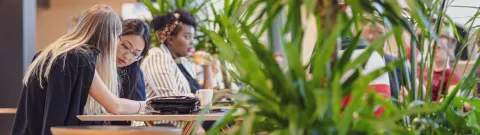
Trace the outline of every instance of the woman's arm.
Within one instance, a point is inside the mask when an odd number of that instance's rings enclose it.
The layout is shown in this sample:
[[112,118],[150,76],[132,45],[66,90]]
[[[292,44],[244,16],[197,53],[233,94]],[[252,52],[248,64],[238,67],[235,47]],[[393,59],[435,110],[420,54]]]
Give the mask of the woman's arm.
[[204,85],[201,87],[208,89],[212,89],[216,87],[214,81],[215,83],[213,75],[212,68],[215,68],[210,64],[204,64],[206,65],[202,65],[202,66],[204,70],[204,81],[202,85]]
[[146,102],[144,101],[136,101],[125,99],[119,98],[112,94],[105,85],[98,74],[96,70],[94,76],[92,83],[89,94],[91,96],[110,113],[117,115],[120,114],[133,114],[137,113],[142,112],[145,110]]

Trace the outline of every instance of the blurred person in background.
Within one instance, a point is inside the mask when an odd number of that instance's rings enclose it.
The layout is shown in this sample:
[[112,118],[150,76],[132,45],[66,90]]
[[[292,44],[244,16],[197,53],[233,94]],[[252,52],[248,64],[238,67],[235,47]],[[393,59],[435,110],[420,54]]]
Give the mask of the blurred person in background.
[[[451,92],[460,79],[460,75],[452,70],[450,66],[450,59],[453,55],[453,51],[450,51],[449,46],[454,46],[453,42],[454,38],[452,38],[446,34],[440,34],[440,43],[438,43],[436,47],[436,51],[434,55],[434,64],[429,68],[433,68],[432,83],[432,101],[443,101],[443,97]],[[428,71],[431,71],[426,68],[424,72],[424,82],[427,82],[429,80],[428,75]]]
[[[392,99],[395,103],[398,101],[402,101],[404,96],[408,93],[406,89],[404,88],[407,87],[406,81],[407,83],[408,79],[407,78],[410,73],[408,68],[406,71],[404,75],[399,66],[395,70],[388,73],[389,77],[390,86],[390,90],[391,96],[394,98]],[[386,30],[384,26],[380,24],[364,24],[362,28],[363,32],[361,35],[361,38],[372,43],[379,38],[385,34]],[[395,56],[388,53],[384,53],[384,60],[386,64],[400,60]],[[383,46],[384,50],[383,51],[388,52],[387,48],[389,48],[388,45],[390,45],[386,40]]]

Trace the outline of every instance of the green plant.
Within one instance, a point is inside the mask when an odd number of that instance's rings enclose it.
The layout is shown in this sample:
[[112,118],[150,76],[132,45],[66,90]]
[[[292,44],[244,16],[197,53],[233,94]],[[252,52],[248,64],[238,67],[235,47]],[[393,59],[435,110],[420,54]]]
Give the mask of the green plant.
[[[220,9],[215,7],[216,2],[220,1],[206,0],[158,0],[154,3],[150,0],[141,0],[148,8],[151,13],[154,17],[159,15],[166,14],[167,12],[182,8],[188,11],[199,19],[198,22],[197,32],[195,38],[197,42],[195,46],[196,50],[202,50],[214,55],[218,55],[218,48],[214,45],[212,40],[210,36],[205,31],[217,31],[215,32],[225,37],[224,27],[225,20],[221,20],[219,16],[227,17],[232,20],[240,19],[239,13],[244,13],[238,11],[241,6],[244,2],[244,0],[229,0],[223,1],[224,3],[223,8]],[[223,80],[226,89],[230,88],[231,79],[226,70],[227,69],[225,61],[221,60],[220,63]],[[153,46],[161,45],[156,36],[152,40]],[[155,31],[151,30],[151,35],[156,35]]]
[[[345,6],[334,0],[252,0],[244,7],[240,7],[236,14],[245,17],[239,19],[223,14],[215,15],[215,19],[221,26],[220,31],[208,29],[202,30],[213,40],[213,44],[218,47],[221,58],[235,66],[236,70],[230,74],[247,86],[238,96],[242,97],[232,111],[215,123],[213,129],[207,134],[217,134],[222,127],[236,119],[243,119],[243,123],[235,126],[229,130],[227,134],[249,134],[263,132],[270,134],[428,134],[479,134],[480,126],[477,118],[480,114],[479,110],[463,113],[463,103],[467,102],[476,107],[480,107],[480,100],[464,98],[468,95],[454,96],[460,92],[469,93],[476,82],[473,69],[467,77],[458,83],[450,96],[449,94],[441,104],[430,101],[432,93],[431,83],[432,79],[427,79],[425,83],[420,79],[420,86],[424,84],[428,85],[425,96],[416,85],[416,70],[412,70],[411,74],[406,73],[407,67],[406,44],[418,49],[425,54],[419,63],[422,70],[427,69],[425,65],[432,65],[436,47],[432,50],[423,48],[439,41],[438,35],[441,21],[446,20],[450,25],[454,22],[444,13],[449,2],[445,0],[406,0],[408,6],[407,10],[401,7],[397,0],[345,0]],[[400,67],[403,75],[408,78],[406,90],[410,93],[406,100],[397,105],[373,93],[365,93],[369,83],[379,76],[396,68]],[[287,71],[283,71],[274,59],[273,50],[259,40],[264,31],[273,29],[269,24],[282,10],[287,12],[287,21],[282,33],[291,35],[290,40],[282,39],[285,50],[285,54],[288,65]],[[310,81],[305,73],[307,69],[302,63],[301,51],[304,29],[302,25],[301,12],[302,7],[315,18],[317,27],[317,38],[316,49],[310,61],[315,66]],[[382,47],[389,36],[394,36],[398,45],[399,55],[400,60],[389,64],[382,68],[367,74],[362,74],[363,66],[374,52],[383,53]],[[359,56],[352,60],[351,56],[359,41],[362,31],[352,31],[351,28],[360,29],[360,23],[377,22],[387,26],[387,34],[376,40]],[[335,57],[340,39],[349,37],[352,41],[340,57]],[[351,103],[342,110],[339,103],[345,95],[352,95]],[[372,112],[380,105],[385,107],[385,111],[381,117],[374,116]],[[413,69],[417,69],[415,50],[411,49],[412,59],[411,64]],[[402,38],[403,30],[413,39],[405,43]],[[340,80],[349,71],[356,72],[345,81]],[[240,115],[234,115],[233,111],[241,107],[245,112]],[[263,11],[255,14],[260,18],[253,21],[251,16],[258,10]],[[346,6],[350,7],[352,11],[350,15],[343,12]],[[430,21],[436,17],[435,27],[430,27]],[[468,37],[462,40],[462,48],[465,48]],[[474,69],[478,68],[480,61],[476,59]],[[432,68],[427,76],[432,76]],[[410,18],[406,19],[403,14],[407,14]],[[260,31],[253,30],[259,27]]]

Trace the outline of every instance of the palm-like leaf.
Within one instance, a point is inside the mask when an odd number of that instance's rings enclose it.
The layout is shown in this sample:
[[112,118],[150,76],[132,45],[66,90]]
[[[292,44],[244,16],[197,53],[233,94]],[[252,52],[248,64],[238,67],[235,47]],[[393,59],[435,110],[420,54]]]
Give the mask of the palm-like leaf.
[[[400,7],[398,0],[344,0],[345,6],[334,0],[226,0],[223,8],[215,7],[213,1],[201,2],[195,7],[189,7],[190,0],[181,0],[174,2],[167,0],[158,0],[160,9],[155,8],[152,4],[144,1],[153,14],[160,14],[178,7],[186,7],[197,15],[206,8],[211,15],[201,23],[197,39],[204,49],[213,48],[212,52],[218,52],[221,59],[235,66],[235,70],[230,73],[245,86],[238,96],[244,97],[234,108],[242,108],[247,111],[241,115],[234,115],[233,111],[216,122],[213,129],[206,134],[218,134],[220,128],[238,118],[244,120],[243,124],[237,125],[226,133],[231,134],[250,134],[260,132],[266,132],[271,134],[430,134],[451,132],[459,134],[480,133],[480,126],[478,122],[479,113],[477,109],[465,115],[461,111],[464,101],[478,108],[480,104],[477,100],[458,97],[455,93],[469,93],[476,83],[473,69],[455,88],[452,94],[447,96],[441,104],[431,102],[432,92],[432,68],[427,67],[432,65],[436,47],[430,49],[429,45],[439,43],[439,30],[442,24],[454,25],[452,19],[444,13],[449,4],[447,0],[406,0],[407,8]],[[410,93],[403,102],[396,104],[373,93],[366,93],[369,84],[379,76],[396,68],[400,68],[401,74],[396,74],[405,78],[405,89]],[[315,18],[317,29],[317,41],[309,64],[314,65],[311,80],[305,75],[306,70],[301,53],[305,33],[302,21],[303,13]],[[273,32],[272,22],[285,11],[287,20],[281,29],[281,39],[287,64],[286,68],[281,67],[275,61],[273,48],[266,45],[272,45],[273,39],[268,39],[269,43],[265,43],[260,40],[266,31]],[[383,45],[390,36],[394,37],[399,60],[388,64],[384,67],[369,73],[363,73],[363,68],[372,55],[383,54]],[[360,26],[365,23],[380,23],[386,25],[386,34],[369,45],[361,55],[352,59],[352,55],[361,39],[361,31]],[[406,47],[419,48],[423,55],[420,61],[416,61],[415,49],[411,49],[412,61],[408,62]],[[352,39],[351,43],[343,45],[347,48],[339,56],[338,51],[340,41],[345,38]],[[340,108],[340,102],[345,95],[351,95],[351,103],[344,108]],[[382,117],[375,117],[372,113],[379,106],[386,107]],[[424,76],[423,70],[430,70],[424,75],[431,79],[417,78],[416,68],[421,69],[420,76]],[[465,49],[470,37],[463,37],[461,49]],[[349,70],[353,72],[348,79],[342,80]],[[410,37],[412,41],[403,41],[404,33]],[[476,60],[473,67],[475,70],[480,64],[480,60]],[[348,14],[342,11],[348,6],[352,11]],[[477,38],[480,31],[474,31],[473,37]],[[460,37],[457,30],[453,29],[456,37]],[[423,92],[422,84],[426,86],[426,92]],[[468,22],[475,21],[477,14]],[[352,32],[351,28],[360,29]],[[472,25],[469,30],[477,27]],[[435,17],[437,21],[431,22]],[[287,41],[286,35],[290,36]]]

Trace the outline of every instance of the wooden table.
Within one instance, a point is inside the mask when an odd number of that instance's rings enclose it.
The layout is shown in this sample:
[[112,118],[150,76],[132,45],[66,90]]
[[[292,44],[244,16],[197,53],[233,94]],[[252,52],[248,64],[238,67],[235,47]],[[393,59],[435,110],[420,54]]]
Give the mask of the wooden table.
[[[148,126],[154,126],[154,122],[157,121],[162,121],[166,120],[173,121],[183,121],[187,122],[186,126],[183,129],[182,135],[189,135],[192,131],[198,118],[202,115],[198,114],[181,114],[179,115],[78,115],[77,118],[78,118],[82,121],[143,121]],[[206,114],[203,116],[203,120],[208,121],[214,121],[219,119],[223,117],[226,113],[222,112],[223,113],[210,113]],[[240,121],[236,121],[237,123]]]

